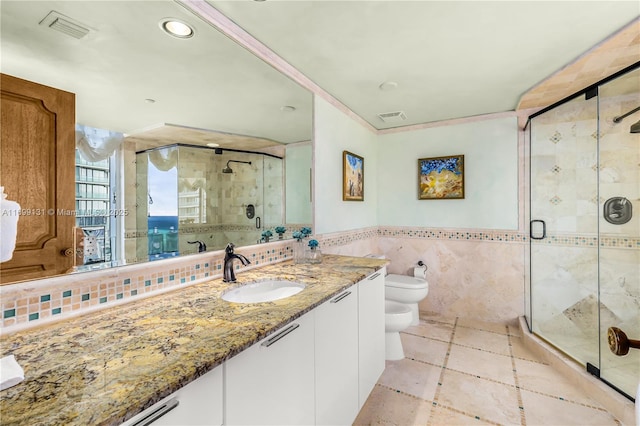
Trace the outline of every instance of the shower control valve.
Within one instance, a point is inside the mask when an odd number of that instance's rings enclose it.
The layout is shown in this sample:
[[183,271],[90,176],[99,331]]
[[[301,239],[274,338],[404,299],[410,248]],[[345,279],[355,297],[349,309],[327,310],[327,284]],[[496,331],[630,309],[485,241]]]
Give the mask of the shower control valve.
[[630,221],[632,216],[632,203],[627,198],[618,196],[610,198],[604,203],[603,210],[603,216],[606,221],[612,224],[621,225]]

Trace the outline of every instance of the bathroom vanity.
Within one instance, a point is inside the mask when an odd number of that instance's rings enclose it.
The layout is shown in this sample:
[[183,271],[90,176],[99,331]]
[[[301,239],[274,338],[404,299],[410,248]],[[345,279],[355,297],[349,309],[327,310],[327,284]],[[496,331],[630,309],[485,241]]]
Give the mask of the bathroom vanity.
[[[240,272],[237,283],[223,283],[221,279],[215,279],[117,307],[1,337],[2,356],[13,354],[25,370],[25,381],[0,393],[0,408],[3,424],[55,424],[130,425],[152,413],[165,414],[152,424],[236,424],[240,423],[307,424],[352,423],[384,368],[384,274],[386,260],[327,255],[319,265],[295,265],[290,261]],[[301,292],[283,299],[258,303],[231,303],[220,298],[228,289],[248,283],[274,279],[295,281],[306,286]]]

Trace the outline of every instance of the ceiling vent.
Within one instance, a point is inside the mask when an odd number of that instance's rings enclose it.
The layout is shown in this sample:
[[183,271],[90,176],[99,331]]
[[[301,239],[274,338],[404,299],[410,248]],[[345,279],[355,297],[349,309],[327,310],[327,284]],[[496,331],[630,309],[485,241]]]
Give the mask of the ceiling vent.
[[378,114],[378,116],[383,122],[388,123],[395,123],[403,121],[407,119],[406,115],[401,111],[395,111],[397,112],[392,112],[382,113]]
[[86,36],[90,31],[88,26],[55,11],[51,11],[39,24],[60,32],[77,39],[80,39]]

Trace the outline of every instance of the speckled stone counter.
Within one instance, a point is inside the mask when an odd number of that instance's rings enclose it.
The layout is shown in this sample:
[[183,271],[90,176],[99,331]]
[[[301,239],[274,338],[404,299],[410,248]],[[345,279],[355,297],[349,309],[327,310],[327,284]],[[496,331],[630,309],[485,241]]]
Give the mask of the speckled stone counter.
[[[170,394],[348,287],[386,265],[386,260],[329,255],[325,255],[320,265],[295,265],[290,261],[237,273],[238,282],[232,284],[224,283],[221,278],[181,288],[171,292],[60,322],[4,336],[0,340],[1,356],[13,354],[24,369],[25,381],[0,393],[0,424],[8,425],[117,425]],[[250,304],[237,304],[224,301],[220,297],[226,289],[265,279],[295,280],[306,284],[306,288],[296,295],[278,301]]]

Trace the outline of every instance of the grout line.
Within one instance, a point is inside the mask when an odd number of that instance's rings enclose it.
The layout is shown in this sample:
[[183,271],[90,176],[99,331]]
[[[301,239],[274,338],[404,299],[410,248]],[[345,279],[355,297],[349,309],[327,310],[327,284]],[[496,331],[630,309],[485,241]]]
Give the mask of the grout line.
[[377,384],[376,386],[411,398],[420,401],[428,402],[432,402],[433,406],[437,406],[466,416],[471,418],[475,420],[480,420],[486,423],[495,425],[499,426],[500,424],[491,421],[469,413],[464,411],[447,405],[439,404],[434,401],[429,401],[431,400],[421,398],[398,389],[385,385],[381,384]]
[[611,414],[614,417],[612,413],[600,406],[597,406],[581,402],[569,399],[566,399],[558,395],[554,395],[523,387],[521,387],[520,390],[548,397],[554,399],[590,408]]
[[413,399],[421,401],[432,402],[434,402],[426,399],[424,399],[419,397],[401,390],[383,384],[377,383],[376,386],[389,390],[402,395],[407,396]]
[[[510,383],[506,383],[492,378],[479,376],[474,374],[446,367],[446,363],[448,360],[448,355],[450,350],[454,345],[473,349],[503,356],[509,356],[512,360],[512,367],[515,376],[515,364],[514,360],[517,359],[524,361],[537,363],[543,365],[549,365],[539,361],[534,361],[530,359],[518,357],[511,355],[505,355],[495,352],[469,346],[452,343],[452,341],[448,342],[442,340],[403,331],[401,334],[405,334],[442,343],[449,343],[447,355],[442,365],[414,358],[406,357],[406,359],[435,367],[442,368],[442,371],[450,371],[471,377],[515,388],[518,394],[518,404],[523,408],[520,392],[521,390],[537,394],[581,406],[595,409],[600,411],[609,412],[601,407],[592,405],[571,399],[567,399],[558,395],[555,395],[520,386],[517,376],[515,378],[516,385]],[[509,338],[509,348],[511,353],[513,352],[511,342]],[[519,338],[517,335],[513,337]],[[442,383],[441,379],[438,383]]]
[[[441,369],[433,399],[431,401],[382,384],[376,384],[382,388],[393,391],[420,401],[431,402],[431,413],[427,422],[427,426],[434,426],[434,411],[437,407],[460,414],[473,419],[494,424],[491,420],[482,418],[459,409],[440,403],[439,398],[442,386],[444,382],[444,376],[447,371],[455,372],[470,377],[514,388],[516,392],[519,409],[521,426],[526,426],[526,419],[523,398],[523,392],[529,392],[557,400],[607,413],[606,409],[586,403],[539,391],[521,386],[516,365],[516,360],[537,363],[543,365],[549,364],[521,357],[514,356],[514,339],[523,339],[520,335],[509,333],[509,326],[505,325],[509,351],[508,355],[470,346],[454,343],[457,327],[469,328],[482,331],[492,331],[458,325],[458,317],[453,324],[429,320],[424,320],[423,326],[434,323],[452,325],[449,341],[443,340],[405,331],[400,333],[432,341],[447,344],[447,351],[441,365],[418,359],[406,357],[405,359],[436,367]],[[454,345],[498,355],[510,357],[515,384],[506,383],[493,379],[461,371],[447,367],[451,352]],[[617,426],[622,426],[622,424],[614,417]],[[503,333],[492,332],[503,336]]]
[[472,418],[472,419],[481,421],[487,424],[488,424],[499,426],[503,426],[499,423],[496,423],[488,419],[480,417],[458,409],[446,405],[438,404],[437,406],[447,410],[455,412],[466,416]]
[[[518,376],[515,362],[515,358],[513,354],[513,349],[511,340],[511,336],[508,335],[508,345],[512,367],[518,404],[521,422],[521,426],[526,426],[526,419],[523,400]],[[508,333],[508,326],[505,326],[507,330]]]
[[[506,355],[502,353],[492,351],[484,349],[457,343],[452,343],[453,345],[468,348],[473,349],[506,357],[508,357],[511,355]],[[450,343],[447,341],[436,338],[431,337],[413,333],[405,331],[402,331],[399,333],[409,335],[426,339],[443,343]],[[526,358],[518,357],[513,356],[518,359],[531,362],[536,363],[543,365],[549,365],[543,362]],[[499,333],[495,333],[499,335],[504,336],[506,335]],[[515,337],[520,337],[518,336],[512,336]]]
[[[451,334],[446,353],[445,357],[442,363],[441,370],[436,389],[434,396],[433,403],[432,401],[433,406],[437,406],[440,392],[442,384],[444,379],[444,375],[446,370],[446,366],[448,362],[455,335],[458,320],[457,316],[452,328]],[[432,425],[432,416],[430,416],[426,426]]]
[[450,341],[439,339],[422,335],[409,332],[405,331],[402,331],[399,333],[409,335],[416,337],[418,337],[431,340],[433,341],[437,341],[437,342],[449,344],[451,342]]
[[[491,333],[503,336],[507,336],[511,335],[508,330],[508,327],[506,333],[498,332],[492,330],[488,330],[483,328],[469,326],[461,325],[457,326],[459,327],[474,330],[482,331],[484,332]],[[504,326],[507,327],[509,326]]]

